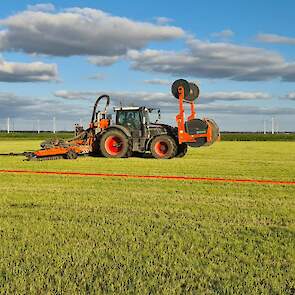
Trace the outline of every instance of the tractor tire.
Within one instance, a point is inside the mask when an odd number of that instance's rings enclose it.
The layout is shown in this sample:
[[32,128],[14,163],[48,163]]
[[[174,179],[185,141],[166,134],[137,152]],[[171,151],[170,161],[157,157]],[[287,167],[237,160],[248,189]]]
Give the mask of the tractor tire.
[[167,135],[162,135],[154,138],[151,143],[150,150],[153,157],[159,159],[170,159],[176,156],[177,152],[177,146],[175,140],[171,136]]
[[108,130],[101,136],[100,143],[100,151],[103,156],[109,158],[120,158],[129,157],[131,154],[131,145],[128,138],[122,131],[118,130]]
[[185,156],[187,152],[188,148],[187,144],[185,143],[181,143],[183,144],[179,144],[178,147],[176,157],[180,158]]
[[72,160],[77,159],[78,155],[74,150],[70,150],[66,153],[65,158],[68,159]]

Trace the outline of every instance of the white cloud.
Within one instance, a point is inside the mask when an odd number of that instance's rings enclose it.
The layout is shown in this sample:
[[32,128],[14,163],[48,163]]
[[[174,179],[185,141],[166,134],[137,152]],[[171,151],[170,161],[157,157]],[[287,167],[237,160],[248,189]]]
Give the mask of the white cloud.
[[232,92],[220,92],[206,93],[203,95],[201,97],[208,101],[216,101],[221,100],[228,101],[247,100],[257,100],[270,99],[271,97],[268,93],[260,92],[251,92],[236,91]]
[[134,21],[125,17],[119,17],[108,14],[100,10],[85,8],[72,8],[62,12],[54,13],[48,13],[40,11],[24,11],[4,19],[0,20],[0,25],[5,28],[0,33],[0,49],[10,51],[21,51],[32,54],[41,54],[57,56],[85,55],[116,56],[125,54],[128,49],[140,49],[147,45],[150,41],[164,41],[184,36],[184,31],[180,28],[172,26],[161,26],[145,22]]
[[295,39],[294,37],[290,37],[274,34],[265,34],[261,33],[256,36],[256,40],[261,42],[278,44],[282,44],[295,45]]
[[109,66],[117,62],[120,58],[120,56],[92,56],[88,58],[88,61],[93,64],[99,66]]
[[289,93],[284,96],[282,96],[283,99],[292,100],[294,100],[295,102],[295,92],[291,92]]
[[200,105],[198,108],[199,111],[210,113],[219,114],[242,115],[295,115],[295,108],[281,107],[263,107],[246,105],[240,106],[242,105],[228,105],[214,104],[211,104],[207,105]]
[[[162,92],[154,92],[136,91],[132,92],[128,91],[116,92],[112,91],[108,92],[109,91],[105,92],[116,102],[123,101],[130,104],[134,104],[135,102],[139,105],[150,102],[150,103],[155,104],[159,107],[164,104],[165,106],[169,105],[173,106],[177,105],[177,100],[170,93]],[[231,92],[221,92],[217,92],[207,93],[201,94],[201,99],[197,100],[198,103],[203,104],[207,104],[212,102],[221,101],[238,101],[259,100],[270,99],[271,97],[268,93],[260,92],[245,92],[241,91]],[[100,91],[73,91],[62,90],[54,92],[54,96],[69,100],[91,100],[95,97],[105,93]]]
[[54,96],[62,98],[68,100],[92,100],[96,97],[103,94],[108,94],[114,102],[119,103],[121,100],[129,104],[135,104],[133,103],[140,104],[149,102],[158,104],[161,102],[168,103],[176,100],[171,95],[166,93],[160,92],[144,92],[146,91],[137,92],[121,91],[123,92],[105,91],[107,92],[99,91],[73,91],[62,90],[54,92]]
[[223,38],[221,39],[226,39],[231,37],[234,36],[234,32],[233,31],[229,29],[225,29],[225,30],[219,32],[215,32],[211,34],[214,37]]
[[32,11],[38,11],[49,12],[53,12],[55,10],[55,6],[51,3],[41,3],[33,5],[28,5],[27,8],[27,10]]
[[160,25],[165,25],[174,21],[174,19],[166,17],[162,17],[164,16],[160,17],[155,17],[156,23]]
[[144,80],[144,83],[154,85],[171,85],[173,81],[169,80],[161,79],[151,79],[147,80]]
[[64,119],[70,119],[74,120],[81,116],[89,115],[88,111],[80,105],[71,104],[67,104],[56,99],[40,98],[34,97],[22,96],[11,93],[0,92],[0,118],[4,118],[11,117],[9,118],[28,119],[33,119],[52,118],[53,113],[54,114]]
[[128,53],[128,57],[132,62],[132,68],[138,70],[165,73],[176,75],[210,78],[228,79],[239,81],[262,81],[280,78],[285,81],[295,81],[295,63],[289,63],[278,53],[259,48],[243,46],[222,42],[208,42],[193,38],[187,39],[188,49],[179,52],[175,51],[153,50],[148,49],[143,51],[131,50]]
[[[88,91],[90,92],[81,92],[59,91],[55,93],[56,98],[29,97],[17,95],[13,93],[0,92],[0,118],[5,118],[10,117],[16,128],[21,130],[28,129],[32,129],[33,120],[36,128],[36,120],[41,120],[41,128],[49,130],[52,128],[52,119],[54,115],[57,119],[58,128],[65,130],[72,130],[74,122],[77,122],[81,117],[87,123],[91,114],[92,106],[96,98],[101,92]],[[197,112],[200,118],[203,115],[209,115],[216,119],[223,118],[219,123],[223,126],[227,125],[238,130],[248,130],[255,127],[249,125],[249,116],[255,120],[261,121],[261,116],[283,116],[291,121],[295,114],[295,108],[285,107],[262,107],[247,105],[241,105],[233,104],[231,98],[232,94],[228,93],[229,103],[219,102],[215,101],[211,104],[204,98],[205,104],[197,104]],[[118,92],[108,93],[111,97],[113,104],[119,105],[121,101],[124,105],[145,105],[150,107],[161,108],[163,116],[165,122],[175,125],[175,115],[178,111],[178,104],[176,99],[169,94],[158,92],[154,93],[150,92]],[[0,129],[5,127],[5,122],[0,120]],[[240,121],[233,125],[233,118]],[[241,118],[242,115],[247,116],[247,120]],[[247,93],[243,97],[248,98]],[[259,95],[263,97],[266,95]],[[81,99],[85,101],[78,101]]]
[[[295,108],[279,107],[262,107],[251,105],[236,105],[231,103],[235,101],[252,101],[254,102],[258,100],[270,99],[270,95],[266,93],[256,92],[217,92],[213,93],[208,93],[201,96],[201,99],[197,100],[197,104],[196,109],[203,114],[208,113],[238,115],[288,115],[295,114]],[[112,104],[117,106],[121,103],[126,106],[143,106],[159,108],[165,113],[178,113],[178,102],[171,94],[160,92],[106,92],[84,91],[70,91],[62,90],[54,93],[55,96],[67,100],[83,100],[94,101],[95,98],[102,94],[106,94],[110,95]]]
[[24,82],[53,81],[57,81],[58,77],[57,67],[56,64],[46,64],[42,62],[24,63],[7,62],[1,59],[0,60],[0,82]]

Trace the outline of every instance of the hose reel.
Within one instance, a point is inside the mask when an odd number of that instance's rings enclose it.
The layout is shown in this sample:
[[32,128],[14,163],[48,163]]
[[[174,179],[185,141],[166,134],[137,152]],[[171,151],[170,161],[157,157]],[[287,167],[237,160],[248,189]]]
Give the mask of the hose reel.
[[187,102],[191,102],[195,100],[199,97],[200,92],[199,88],[195,83],[189,82],[183,79],[178,79],[172,84],[171,91],[174,97],[178,99],[179,97],[179,87],[182,87],[184,91],[184,100]]

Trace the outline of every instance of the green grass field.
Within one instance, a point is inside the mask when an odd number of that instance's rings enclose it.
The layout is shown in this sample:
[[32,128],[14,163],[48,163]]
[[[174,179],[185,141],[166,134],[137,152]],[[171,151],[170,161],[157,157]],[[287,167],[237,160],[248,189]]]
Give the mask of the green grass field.
[[[121,179],[70,176],[26,175],[0,174],[0,292],[12,294],[95,294],[103,293],[178,294],[295,294],[295,186],[217,183],[167,180]],[[64,160],[37,162],[25,162],[22,157],[0,157],[0,169],[19,169],[61,171],[101,172],[159,175],[184,175],[188,176],[286,180],[295,181],[295,142],[220,142],[208,148],[191,149],[183,159],[162,160],[133,158],[125,159],[81,158],[74,161]],[[38,149],[39,140],[0,140],[0,153]]]

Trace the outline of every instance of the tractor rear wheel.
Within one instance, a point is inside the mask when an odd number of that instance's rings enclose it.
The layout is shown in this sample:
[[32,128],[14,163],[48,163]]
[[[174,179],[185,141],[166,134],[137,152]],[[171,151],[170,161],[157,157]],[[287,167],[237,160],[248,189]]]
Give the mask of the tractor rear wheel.
[[175,141],[171,136],[167,135],[162,135],[154,138],[151,143],[150,150],[154,158],[161,159],[169,159],[175,157],[177,152],[177,146]]
[[187,150],[188,148],[186,143],[181,143],[183,144],[179,144],[178,147],[176,157],[180,158],[185,156],[187,152]]
[[101,137],[100,142],[100,149],[101,153],[104,157],[113,158],[119,158],[128,157],[130,154],[130,148],[129,141],[127,137],[122,131],[118,130],[109,130],[104,133]]

